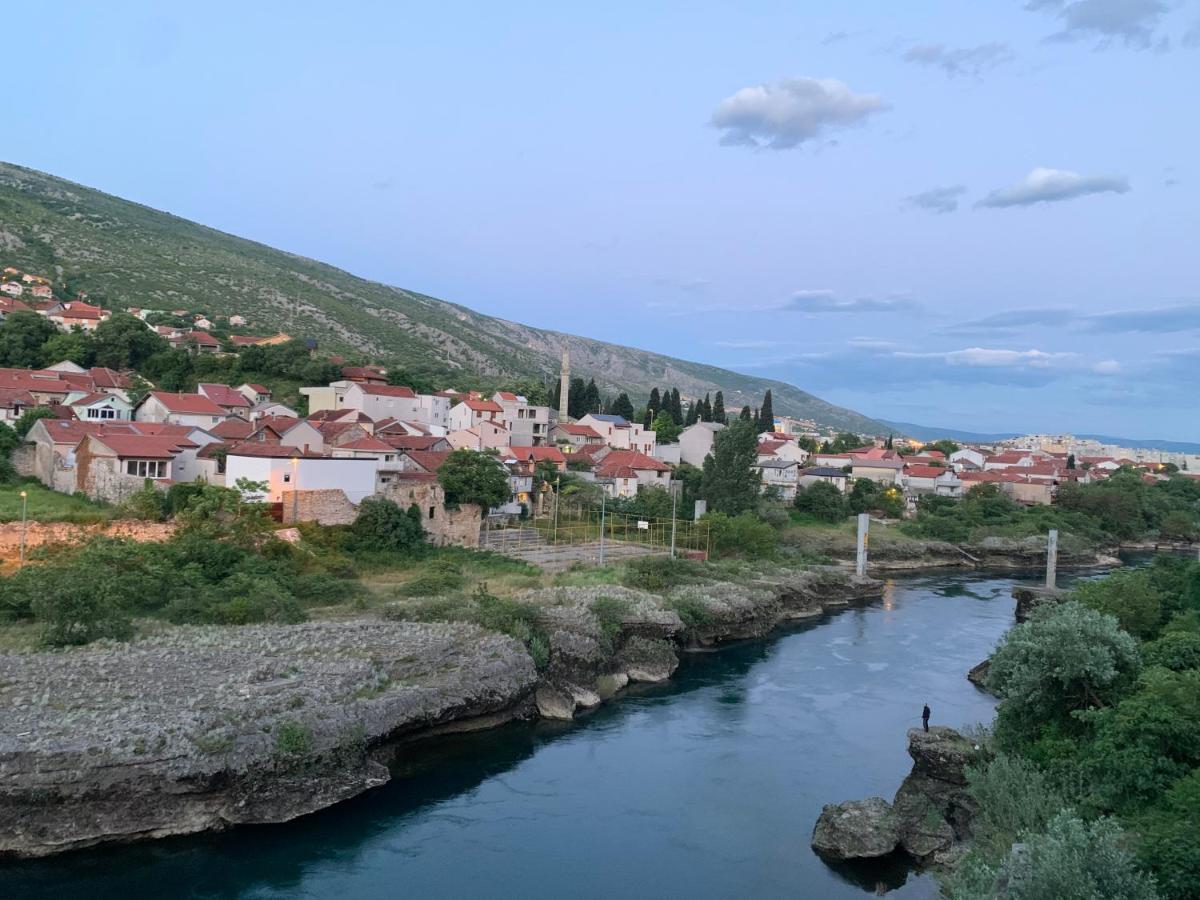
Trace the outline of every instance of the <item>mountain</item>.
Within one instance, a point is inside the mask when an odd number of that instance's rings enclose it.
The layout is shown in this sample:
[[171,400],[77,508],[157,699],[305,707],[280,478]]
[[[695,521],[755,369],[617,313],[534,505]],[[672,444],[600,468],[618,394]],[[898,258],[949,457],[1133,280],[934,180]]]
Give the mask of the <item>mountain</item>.
[[760,403],[764,390],[771,388],[775,413],[811,419],[828,426],[868,434],[887,431],[878,421],[826,402],[791,385],[645,351],[538,328],[483,315],[464,306],[354,276],[329,265],[278,250],[24,167],[0,163],[0,264],[51,276],[65,292],[87,291],[90,300],[114,308],[186,309],[211,315],[243,314],[264,334],[281,329],[297,337],[319,337],[321,349],[388,361],[452,378],[456,371],[494,377],[551,380],[558,376],[562,350],[570,350],[573,376],[594,377],[603,393],[628,392],[635,403],[644,403],[652,387],[677,386],[684,396],[697,397],[723,389],[727,410]]
[[[1020,436],[1017,432],[993,433],[981,433],[924,426],[911,423],[895,422],[880,420],[883,425],[899,434],[923,441],[946,439],[964,443],[991,443]],[[1076,438],[1134,449],[1149,449],[1188,454],[1200,454],[1200,443],[1154,439],[1134,439],[1108,435],[1080,433]]]

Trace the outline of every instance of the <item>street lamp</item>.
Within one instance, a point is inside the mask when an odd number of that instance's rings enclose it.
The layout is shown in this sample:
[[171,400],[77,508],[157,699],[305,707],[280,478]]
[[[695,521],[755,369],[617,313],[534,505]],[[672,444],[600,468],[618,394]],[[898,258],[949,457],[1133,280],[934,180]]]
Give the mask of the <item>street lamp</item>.
[[21,502],[21,527],[19,547],[19,564],[22,569],[25,561],[26,531],[27,523],[27,491],[23,490],[20,492]]
[[298,472],[299,458],[293,455],[292,460],[292,509],[293,525],[298,525]]

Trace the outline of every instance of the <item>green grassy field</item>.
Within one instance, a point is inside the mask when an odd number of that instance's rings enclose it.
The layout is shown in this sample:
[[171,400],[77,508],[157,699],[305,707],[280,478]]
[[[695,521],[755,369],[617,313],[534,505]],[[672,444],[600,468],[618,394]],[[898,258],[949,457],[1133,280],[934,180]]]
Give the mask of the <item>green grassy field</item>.
[[56,492],[36,483],[20,483],[11,485],[0,485],[0,522],[20,521],[22,509],[21,491],[27,492],[27,517],[29,521],[46,522],[67,522],[85,524],[108,521],[114,516],[111,508],[101,506],[89,500]]

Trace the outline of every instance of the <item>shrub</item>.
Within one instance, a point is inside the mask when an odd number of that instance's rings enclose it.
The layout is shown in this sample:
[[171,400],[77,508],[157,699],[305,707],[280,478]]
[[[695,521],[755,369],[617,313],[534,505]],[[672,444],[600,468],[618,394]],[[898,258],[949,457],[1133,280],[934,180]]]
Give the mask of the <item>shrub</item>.
[[438,559],[425,564],[421,572],[414,578],[400,587],[398,593],[402,596],[413,597],[441,595],[462,588],[466,581],[461,569],[454,561]]
[[414,553],[424,545],[424,536],[420,511],[413,505],[406,512],[392,501],[382,498],[368,497],[362,501],[356,518],[350,530],[350,546],[356,550],[393,552],[398,553]]
[[1102,579],[1083,582],[1074,589],[1073,597],[1086,606],[1115,617],[1126,631],[1138,637],[1149,638],[1157,632],[1162,616],[1162,595],[1152,586],[1148,572],[1142,570],[1129,570],[1115,572]]
[[125,499],[121,504],[119,510],[122,515],[149,521],[161,521],[164,517],[167,510],[167,498],[161,491],[156,488],[150,479],[146,479],[142,488]]
[[614,652],[622,631],[624,623],[630,612],[631,604],[626,600],[609,596],[599,596],[590,605],[590,610],[597,620],[600,627],[601,638],[600,642],[604,650],[610,654]]
[[680,595],[667,598],[664,605],[678,614],[685,627],[692,629],[709,625],[714,621],[714,615],[703,601],[698,597],[687,595]]
[[1042,772],[1030,762],[1022,758],[1000,754],[983,766],[967,768],[968,790],[978,809],[971,826],[974,848],[987,860],[997,860],[1004,856],[1022,833],[1043,830],[1063,806],[1062,800],[1050,786]]
[[621,576],[621,583],[628,587],[654,592],[659,592],[684,584],[694,583],[702,579],[702,567],[700,563],[682,558],[673,559],[667,556],[652,556],[631,560],[626,563]]
[[446,503],[453,506],[468,503],[477,504],[485,511],[501,504],[510,497],[508,472],[497,458],[489,454],[467,449],[459,449],[450,453],[438,470],[438,478],[445,492]]
[[1138,820],[1138,829],[1141,839],[1138,844],[1138,858],[1155,872],[1162,896],[1174,900],[1187,900],[1196,896],[1196,889],[1200,882],[1200,770],[1196,770],[1174,784],[1159,803]]
[[702,519],[709,527],[711,553],[715,558],[737,556],[747,558],[760,558],[774,555],[777,543],[777,535],[775,530],[752,513],[742,513],[736,516],[729,516],[719,512],[706,514]]
[[101,638],[127,640],[133,635],[132,620],[121,606],[118,597],[74,567],[46,567],[39,572],[37,591],[31,602],[32,612],[43,625],[43,641],[51,646],[82,645]]
[[311,730],[305,726],[295,721],[285,721],[278,724],[275,730],[276,736],[276,749],[278,753],[287,756],[301,756],[311,751],[314,743]]
[[1175,671],[1181,671],[1191,669],[1200,669],[1200,634],[1186,631],[1174,631],[1165,633],[1155,641],[1141,645],[1142,658],[1147,666],[1159,666]]
[[841,491],[829,482],[816,482],[808,487],[798,491],[794,503],[796,509],[819,520],[829,522],[841,522],[848,514],[847,503]]

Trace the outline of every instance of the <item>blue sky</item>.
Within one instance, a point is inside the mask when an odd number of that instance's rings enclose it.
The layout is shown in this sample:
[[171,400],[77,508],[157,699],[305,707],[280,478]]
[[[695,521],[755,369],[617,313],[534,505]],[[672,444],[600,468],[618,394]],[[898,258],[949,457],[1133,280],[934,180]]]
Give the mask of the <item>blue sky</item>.
[[22,4],[5,14],[23,63],[7,68],[5,158],[291,251],[504,317],[780,378],[873,416],[978,430],[1070,430],[1200,440],[1200,115],[1200,0],[996,0],[986,3],[624,3],[594,4],[207,3],[188,12],[158,4]]

